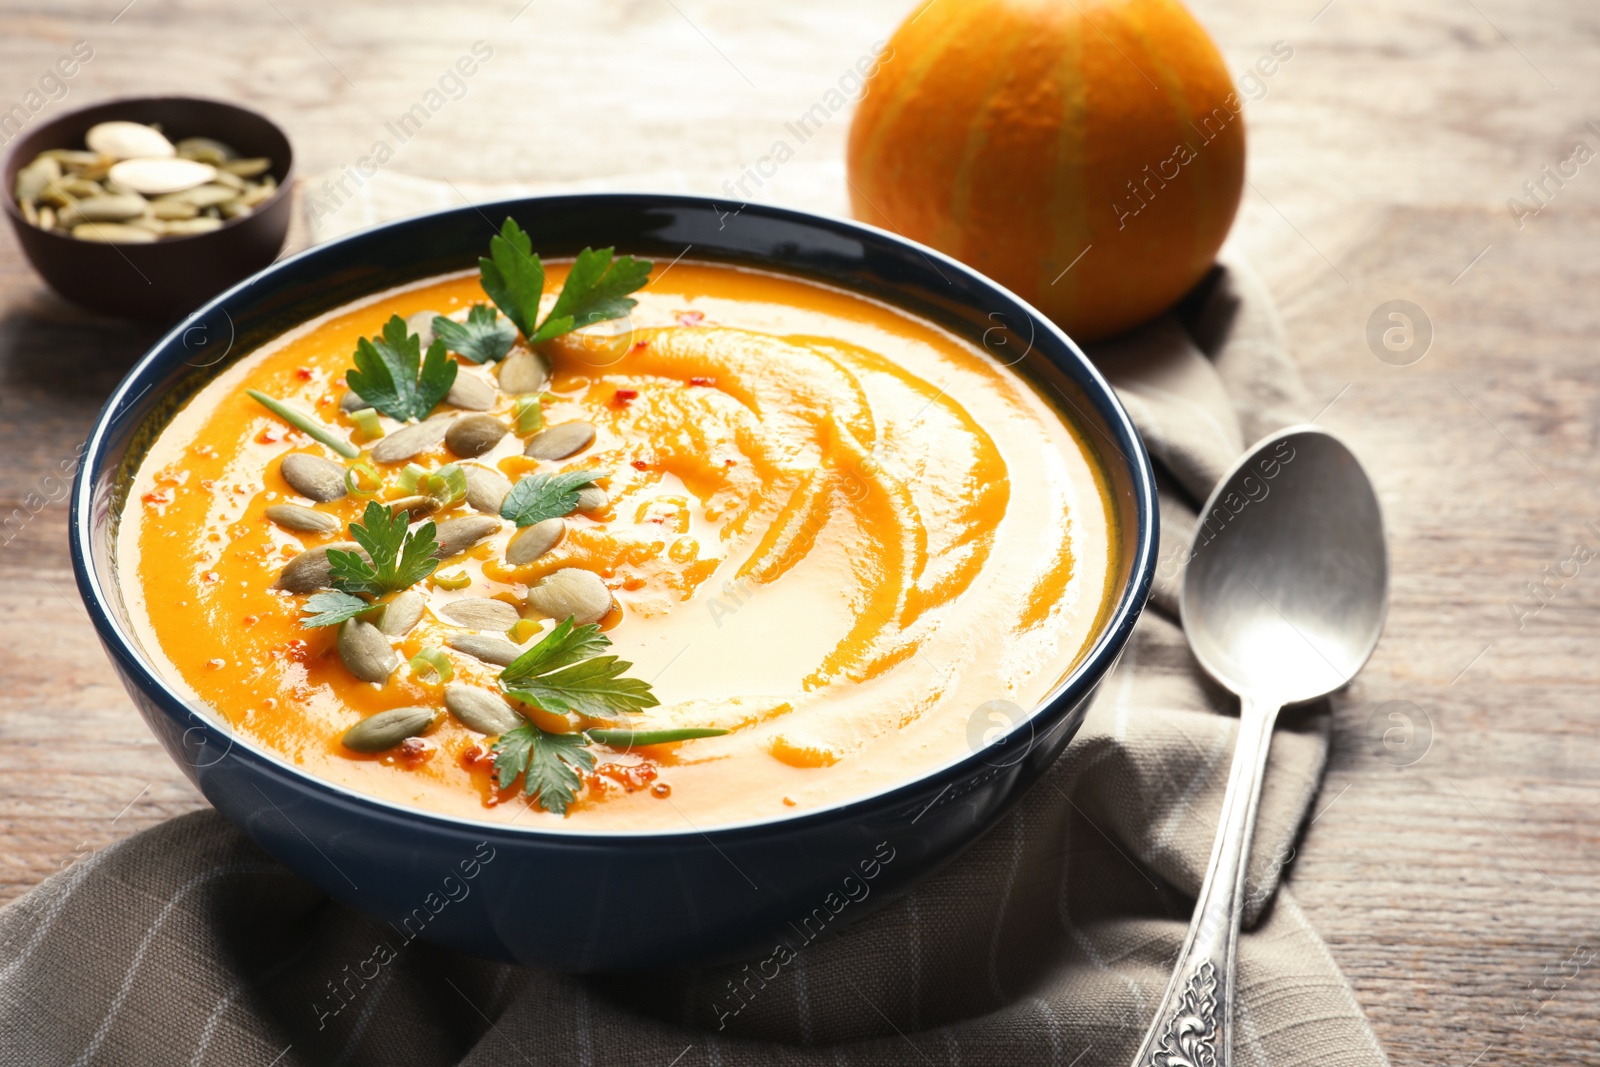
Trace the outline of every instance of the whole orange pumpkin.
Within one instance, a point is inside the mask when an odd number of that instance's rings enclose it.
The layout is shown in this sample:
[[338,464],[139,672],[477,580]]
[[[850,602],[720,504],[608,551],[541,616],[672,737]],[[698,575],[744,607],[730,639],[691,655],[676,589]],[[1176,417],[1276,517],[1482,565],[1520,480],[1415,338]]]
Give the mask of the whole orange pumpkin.
[[991,276],[1038,307],[1080,341],[1124,331],[1168,307],[1205,274],[1232,224],[1243,188],[1245,147],[1242,105],[1213,42],[1177,0],[931,0],[896,31],[852,123],[847,156],[852,202],[857,217],[938,248]]

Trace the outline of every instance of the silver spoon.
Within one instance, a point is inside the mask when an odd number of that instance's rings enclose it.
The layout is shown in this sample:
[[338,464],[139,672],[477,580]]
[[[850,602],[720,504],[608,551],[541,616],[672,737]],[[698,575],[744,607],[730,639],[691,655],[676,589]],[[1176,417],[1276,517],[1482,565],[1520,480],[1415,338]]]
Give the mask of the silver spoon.
[[1223,478],[1204,508],[1187,566],[1180,603],[1183,626],[1197,659],[1213,678],[1240,697],[1240,728],[1217,836],[1176,968],[1134,1067],[1231,1066],[1235,1021],[1236,953],[1249,852],[1272,731],[1281,707],[1320,698],[1347,684],[1367,661],[1381,633],[1388,601],[1387,556],[1382,518],[1372,483],[1348,447],[1334,435],[1310,425],[1283,430],[1264,439]]

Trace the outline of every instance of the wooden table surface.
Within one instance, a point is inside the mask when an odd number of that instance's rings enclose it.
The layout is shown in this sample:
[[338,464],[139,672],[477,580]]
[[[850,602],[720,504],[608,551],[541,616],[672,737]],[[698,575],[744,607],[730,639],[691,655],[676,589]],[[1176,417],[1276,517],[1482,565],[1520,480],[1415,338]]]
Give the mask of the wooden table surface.
[[[1249,188],[1236,234],[1272,287],[1326,424],[1351,439],[1378,481],[1390,528],[1394,582],[1388,631],[1370,666],[1339,704],[1332,764],[1291,880],[1396,1063],[1600,1062],[1600,834],[1595,830],[1600,718],[1600,560],[1600,499],[1594,491],[1600,307],[1600,163],[1547,186],[1547,206],[1518,220],[1506,204],[1547,166],[1600,150],[1600,23],[1591,4],[1497,0],[1197,0],[1195,7],[1239,77],[1281,40],[1294,54],[1251,91]],[[95,50],[51,112],[118,93],[181,91],[238,99],[266,109],[290,130],[305,175],[352,163],[478,39],[494,56],[389,165],[399,172],[455,179],[549,181],[681,168],[736,177],[908,11],[906,0],[823,0],[778,6],[715,0],[548,0],[460,5],[386,2],[75,0],[9,4],[0,17],[0,111],[18,101],[77,39]],[[70,577],[61,464],[70,464],[106,394],[155,334],[73,310],[45,290],[6,231],[0,238],[0,724],[0,899],[10,899],[81,854],[204,803],[152,739],[120,688],[89,627]],[[1388,300],[1411,300],[1431,323],[1432,343],[1419,361],[1401,367],[1378,359],[1366,339],[1369,317]],[[841,158],[848,120],[841,114],[801,148],[798,163],[822,165]],[[1415,725],[1408,745],[1386,750],[1376,741],[1400,709]]]

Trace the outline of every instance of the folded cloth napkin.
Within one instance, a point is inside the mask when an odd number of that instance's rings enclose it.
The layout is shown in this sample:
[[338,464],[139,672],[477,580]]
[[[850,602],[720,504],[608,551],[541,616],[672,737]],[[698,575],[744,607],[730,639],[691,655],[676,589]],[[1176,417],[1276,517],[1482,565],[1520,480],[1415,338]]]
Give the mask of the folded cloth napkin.
[[[106,849],[59,873],[0,913],[0,1064],[482,1065],[543,1064],[736,1065],[1129,1064],[1167,981],[1211,847],[1237,727],[1232,700],[1204,680],[1175,621],[1175,596],[1197,504],[1250,439],[1309,412],[1269,297],[1245,268],[1228,262],[1170,314],[1092,353],[1116,385],[1162,469],[1163,545],[1156,597],[1075,741],[1015,810],[955,861],[893,905],[804,949],[774,978],[753,980],[745,967],[583,979],[493,963],[398,939],[392,930],[345,910],[271,860],[212,811],[186,815]],[[1386,1065],[1387,1061],[1331,956],[1281,881],[1325,764],[1329,715],[1325,705],[1289,716],[1274,739],[1249,875],[1236,1058],[1241,1065]]]

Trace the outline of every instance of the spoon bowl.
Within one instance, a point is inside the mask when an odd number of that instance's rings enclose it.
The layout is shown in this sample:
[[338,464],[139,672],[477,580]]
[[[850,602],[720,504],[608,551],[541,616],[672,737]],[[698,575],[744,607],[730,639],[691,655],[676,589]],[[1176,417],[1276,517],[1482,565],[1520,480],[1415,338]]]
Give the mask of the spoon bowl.
[[1375,489],[1353,453],[1337,436],[1313,426],[1292,427],[1266,438],[1225,477],[1214,492],[1196,534],[1180,597],[1181,619],[1193,651],[1208,673],[1236,694],[1255,692],[1284,704],[1305,702],[1335,691],[1353,678],[1370,656],[1382,632],[1388,598],[1388,571],[1384,528]]

